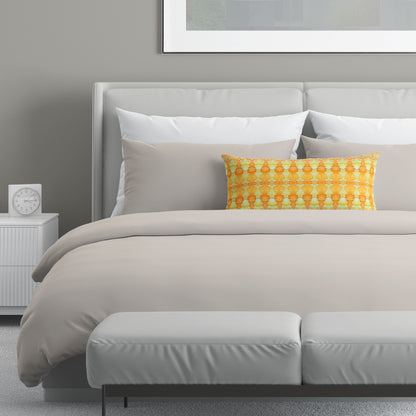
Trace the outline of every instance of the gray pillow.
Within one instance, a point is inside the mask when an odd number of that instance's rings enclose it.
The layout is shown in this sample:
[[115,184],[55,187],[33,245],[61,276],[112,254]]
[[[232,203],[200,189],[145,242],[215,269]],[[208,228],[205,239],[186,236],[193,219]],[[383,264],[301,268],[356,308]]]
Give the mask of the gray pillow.
[[122,141],[126,171],[125,182],[125,200],[123,210],[123,214],[142,212],[179,210],[207,210],[225,209],[227,201],[227,180],[224,163],[221,157],[222,153],[245,157],[284,159],[289,159],[294,145],[295,140],[253,145],[177,143],[147,143],[123,139]]
[[302,140],[305,150],[307,158],[347,157],[379,152],[380,154],[377,164],[374,186],[374,195],[376,208],[382,210],[395,210],[412,211],[416,210],[416,188],[415,184],[416,178],[416,144],[402,145],[381,145],[349,143],[334,143],[302,136]]

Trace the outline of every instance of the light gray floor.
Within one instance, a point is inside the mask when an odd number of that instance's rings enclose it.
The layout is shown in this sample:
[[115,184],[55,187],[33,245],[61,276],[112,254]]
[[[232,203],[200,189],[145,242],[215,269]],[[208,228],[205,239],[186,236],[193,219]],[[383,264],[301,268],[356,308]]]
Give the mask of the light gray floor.
[[[345,415],[358,416],[416,416],[416,401],[360,401],[287,401],[267,399],[246,399],[242,400],[228,399],[215,400],[211,399],[169,399],[133,401],[129,409],[123,409],[121,401],[109,403],[107,416],[128,416],[132,415],[151,416],[223,416],[255,416],[341,416]],[[90,416],[100,415],[100,405],[96,403],[43,403],[42,398],[42,391],[40,387],[28,389],[18,380],[16,366],[16,344],[18,333],[18,318],[0,317],[0,416],[55,416],[59,415]]]

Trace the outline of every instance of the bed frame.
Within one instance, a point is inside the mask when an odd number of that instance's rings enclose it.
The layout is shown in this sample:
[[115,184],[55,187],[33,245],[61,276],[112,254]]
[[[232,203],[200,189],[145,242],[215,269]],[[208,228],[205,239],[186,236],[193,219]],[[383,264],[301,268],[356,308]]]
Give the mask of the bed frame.
[[[273,82],[260,83],[250,82],[208,82],[130,83],[107,82],[95,84],[93,94],[92,186],[92,221],[111,216],[117,192],[121,159],[120,132],[117,118],[115,112],[116,107],[148,114],[202,116],[267,116],[294,113],[309,109],[324,112],[346,115],[379,118],[416,118],[416,82],[399,83]],[[52,370],[44,377],[43,384],[46,401],[101,400],[101,391],[89,388],[86,378],[85,367],[85,354],[65,361]],[[371,388],[349,387],[342,386],[329,390],[325,387],[317,388],[302,388],[280,389],[277,395],[296,396],[414,396],[414,387],[389,388],[381,386]],[[307,122],[303,133],[314,136],[311,125]],[[144,395],[152,395],[148,388],[142,391]],[[168,391],[162,390],[164,396],[170,395]],[[186,389],[186,395],[192,395],[192,392]],[[174,396],[183,395],[176,390]],[[113,391],[109,388],[108,395]],[[202,393],[195,391],[198,396]]]

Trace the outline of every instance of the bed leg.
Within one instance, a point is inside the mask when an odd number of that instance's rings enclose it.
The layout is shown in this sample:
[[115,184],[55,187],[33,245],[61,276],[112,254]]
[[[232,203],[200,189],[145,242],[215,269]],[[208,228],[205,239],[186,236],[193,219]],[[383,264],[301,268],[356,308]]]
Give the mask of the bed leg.
[[124,408],[127,408],[128,406],[128,397],[124,397]]
[[106,416],[106,386],[104,385],[102,385],[102,416]]

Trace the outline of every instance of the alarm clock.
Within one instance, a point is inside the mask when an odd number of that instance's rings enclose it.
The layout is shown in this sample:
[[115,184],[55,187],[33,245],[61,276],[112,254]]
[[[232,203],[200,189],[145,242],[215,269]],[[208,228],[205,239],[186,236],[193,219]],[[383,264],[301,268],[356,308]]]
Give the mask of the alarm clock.
[[9,199],[9,215],[14,216],[24,216],[37,215],[41,213],[41,200],[42,188],[41,184],[23,184],[19,185],[9,185],[8,189]]

